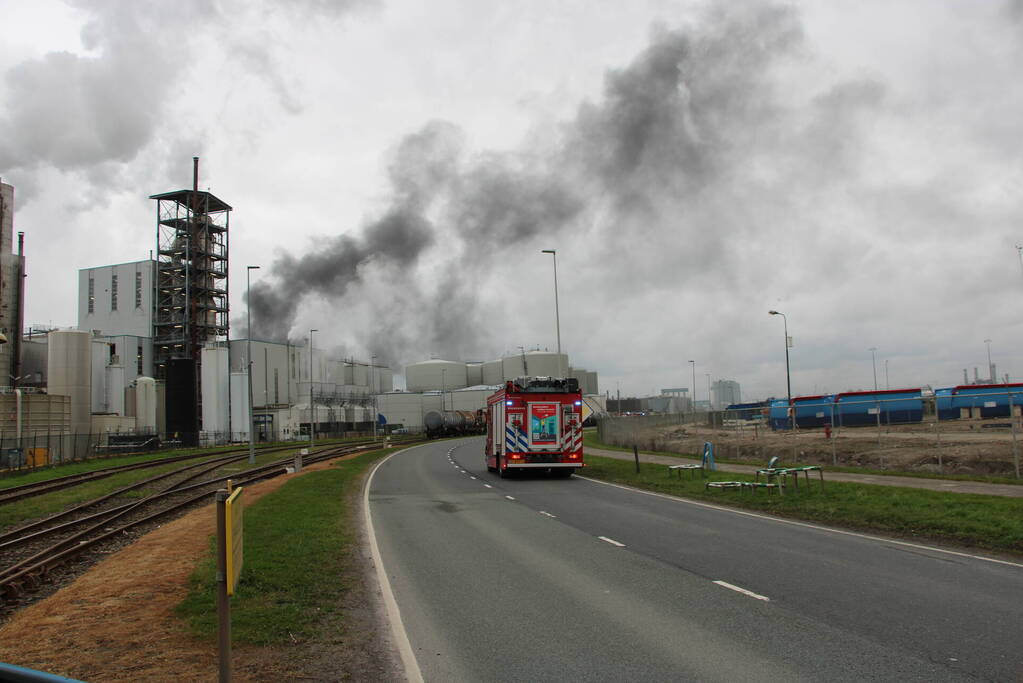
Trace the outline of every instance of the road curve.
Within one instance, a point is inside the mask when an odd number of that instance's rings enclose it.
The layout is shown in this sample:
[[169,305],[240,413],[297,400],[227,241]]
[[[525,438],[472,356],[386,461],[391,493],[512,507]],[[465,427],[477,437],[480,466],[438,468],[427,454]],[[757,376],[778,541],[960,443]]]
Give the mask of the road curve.
[[398,453],[381,464],[369,482],[367,500],[381,560],[422,675],[426,681],[845,680],[1015,680],[1023,671],[1019,632],[1023,619],[1023,565],[985,560],[692,503],[581,479],[551,480],[538,477],[503,480],[485,471],[481,438],[433,443]]

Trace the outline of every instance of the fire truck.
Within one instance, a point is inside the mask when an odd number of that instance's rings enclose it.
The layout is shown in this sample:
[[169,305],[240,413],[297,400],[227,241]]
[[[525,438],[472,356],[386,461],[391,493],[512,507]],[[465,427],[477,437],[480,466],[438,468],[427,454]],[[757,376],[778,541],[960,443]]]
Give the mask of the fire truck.
[[488,398],[487,407],[488,436],[485,448],[487,469],[504,477],[516,470],[544,470],[555,476],[567,477],[583,466],[582,441],[582,397],[576,378],[525,377],[506,382],[503,387]]

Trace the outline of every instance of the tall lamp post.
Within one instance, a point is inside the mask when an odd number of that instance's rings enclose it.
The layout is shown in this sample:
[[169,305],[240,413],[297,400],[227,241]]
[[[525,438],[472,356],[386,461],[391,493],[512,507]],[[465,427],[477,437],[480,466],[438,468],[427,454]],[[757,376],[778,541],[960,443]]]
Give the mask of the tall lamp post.
[[559,372],[564,379],[565,373],[562,364],[560,332],[560,321],[559,302],[557,280],[556,255],[556,250],[541,250],[541,253],[547,253],[551,254],[553,258],[556,313],[557,352],[558,356]]
[[871,347],[869,350],[871,351],[872,355],[873,376],[874,380],[874,391],[876,392],[878,389],[877,379],[876,364],[876,347]]
[[309,333],[310,370],[309,380],[310,384],[310,443],[312,444],[315,440],[315,413],[313,389],[313,333],[318,331],[318,329],[311,329]]
[[254,434],[255,430],[253,400],[252,375],[251,336],[252,338],[251,315],[251,302],[250,279],[251,271],[260,268],[260,266],[250,266],[246,266],[246,272],[247,288],[246,292],[247,314],[247,362],[248,408],[249,453],[248,460],[248,464],[255,464],[254,443]]
[[791,381],[789,355],[789,337],[787,333],[787,318],[784,313],[774,310],[770,310],[768,315],[781,315],[783,319],[783,326],[785,338],[786,377],[787,385],[787,394],[788,404],[787,409],[790,419],[790,429],[794,430],[794,412],[792,408],[791,385]]
[[688,360],[692,367],[692,385],[693,391],[691,401],[692,412],[695,416],[696,409],[695,405],[696,399],[696,387],[695,360]]
[[378,421],[377,400],[377,395],[379,392],[379,387],[376,380],[377,376],[375,363],[376,355],[372,355],[371,360],[371,381],[373,396],[373,413],[372,417],[373,427],[373,433],[374,441],[377,437],[377,425]]

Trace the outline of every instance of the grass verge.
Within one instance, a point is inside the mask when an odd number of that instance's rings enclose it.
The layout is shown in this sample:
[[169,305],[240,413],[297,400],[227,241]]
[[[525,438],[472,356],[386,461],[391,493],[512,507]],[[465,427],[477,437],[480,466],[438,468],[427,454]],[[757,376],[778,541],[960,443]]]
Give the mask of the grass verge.
[[[393,449],[369,452],[353,459],[335,462],[333,467],[294,478],[272,494],[268,494],[244,510],[244,564],[238,588],[232,600],[232,640],[262,646],[292,642],[313,635],[317,622],[339,609],[340,599],[351,585],[357,527],[347,499],[360,483],[363,471]],[[216,637],[215,576],[215,538],[208,556],[193,572],[189,594],[176,610],[194,635],[205,638]]]
[[[1023,485],[1023,479],[993,476],[958,474],[945,474],[891,470],[885,470],[861,467],[835,466],[825,463],[828,471],[858,474],[868,474],[884,476],[893,476],[948,480],[973,481],[988,483]],[[607,444],[600,441],[596,431],[584,433],[584,448],[592,448],[633,453],[632,448]],[[682,453],[640,449],[639,453],[679,458],[700,459],[700,455],[693,453]],[[766,463],[719,458],[715,455],[715,461],[719,464],[762,465]],[[790,466],[797,463],[784,463]]]
[[585,476],[662,493],[848,528],[939,540],[969,546],[1023,555],[1023,503],[1021,499],[827,481],[822,492],[817,481],[811,480],[809,490],[801,484],[798,492],[789,486],[784,495],[732,490],[705,490],[705,481],[752,480],[752,476],[722,472],[709,472],[707,478],[681,479],[669,475],[665,465],[642,463],[638,475],[633,462],[588,455]]

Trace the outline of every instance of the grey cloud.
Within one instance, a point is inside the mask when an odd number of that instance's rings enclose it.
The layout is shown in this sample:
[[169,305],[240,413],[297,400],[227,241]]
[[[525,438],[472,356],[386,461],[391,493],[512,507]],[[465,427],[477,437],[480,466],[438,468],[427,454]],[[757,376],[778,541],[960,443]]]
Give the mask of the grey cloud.
[[[35,170],[49,166],[61,171],[82,173],[83,180],[109,188],[105,174],[89,174],[91,168],[112,162],[123,164],[132,160],[158,137],[172,103],[208,99],[208,93],[192,90],[182,77],[189,73],[190,59],[200,40],[230,29],[232,13],[286,5],[288,17],[309,17],[309,13],[332,17],[375,3],[310,0],[291,3],[240,4],[231,0],[217,3],[212,0],[181,0],[171,3],[156,0],[124,2],[75,0],[68,3],[90,16],[80,33],[83,45],[91,54],[78,55],[63,50],[12,65],[3,75],[5,86],[4,106],[0,112],[0,170],[8,177],[15,173],[19,186],[33,187]],[[239,54],[276,93],[283,108],[291,114],[302,109],[286,84],[272,54],[272,40],[239,45]]]

